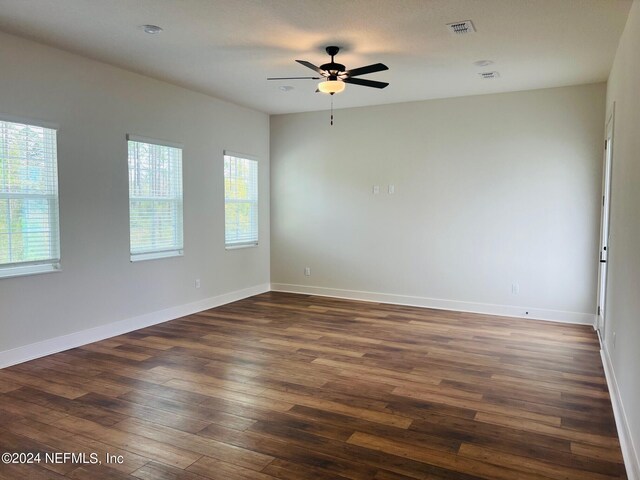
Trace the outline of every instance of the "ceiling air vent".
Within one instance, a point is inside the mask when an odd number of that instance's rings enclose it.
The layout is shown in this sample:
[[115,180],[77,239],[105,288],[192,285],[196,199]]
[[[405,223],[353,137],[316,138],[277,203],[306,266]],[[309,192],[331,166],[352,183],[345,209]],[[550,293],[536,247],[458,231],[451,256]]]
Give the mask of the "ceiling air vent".
[[462,21],[448,24],[447,26],[452,34],[456,35],[460,35],[469,34],[476,32],[475,28],[471,20]]
[[484,79],[488,79],[499,78],[500,76],[499,72],[495,71],[491,71],[493,72],[482,72],[478,73],[479,76]]

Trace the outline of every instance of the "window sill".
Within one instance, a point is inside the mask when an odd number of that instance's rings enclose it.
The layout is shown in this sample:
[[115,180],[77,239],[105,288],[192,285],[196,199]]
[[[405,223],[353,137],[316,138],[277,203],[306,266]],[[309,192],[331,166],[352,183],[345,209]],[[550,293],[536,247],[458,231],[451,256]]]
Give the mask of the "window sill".
[[228,245],[225,245],[225,250],[235,250],[249,248],[253,248],[258,247],[258,243],[251,243],[249,244]]
[[36,275],[48,273],[62,272],[61,265],[57,263],[55,264],[43,264],[19,266],[0,268],[0,279],[5,278],[10,278],[14,277]]
[[154,252],[147,253],[141,254],[135,254],[131,255],[130,260],[133,263],[142,261],[159,259],[175,257],[180,257],[184,256],[183,250],[172,250],[174,251]]

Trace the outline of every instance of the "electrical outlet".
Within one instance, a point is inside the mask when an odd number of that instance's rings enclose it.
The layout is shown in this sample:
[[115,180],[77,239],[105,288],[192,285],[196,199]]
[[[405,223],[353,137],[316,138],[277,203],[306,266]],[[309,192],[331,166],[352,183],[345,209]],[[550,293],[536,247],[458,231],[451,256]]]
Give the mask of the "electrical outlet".
[[395,192],[395,186],[393,184],[389,184],[391,185],[388,185],[388,193],[390,194],[394,194]]
[[518,295],[520,290],[519,285],[519,283],[512,283],[512,287],[511,292],[513,295]]
[[379,194],[380,189],[379,185],[374,185],[372,190],[375,195]]
[[195,279],[194,285],[196,289],[199,289],[201,285],[201,283],[200,279]]
[[310,267],[305,267],[304,270],[304,275],[307,276],[311,276],[311,271]]

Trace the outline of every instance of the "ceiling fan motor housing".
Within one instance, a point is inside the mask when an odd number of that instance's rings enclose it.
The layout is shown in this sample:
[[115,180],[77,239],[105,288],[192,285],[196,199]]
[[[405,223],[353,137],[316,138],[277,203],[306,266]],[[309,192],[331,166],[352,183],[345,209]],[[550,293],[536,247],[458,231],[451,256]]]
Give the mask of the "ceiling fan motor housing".
[[329,76],[332,81],[334,79],[330,77],[336,77],[337,75],[346,71],[346,67],[342,64],[334,62],[334,56],[337,55],[340,49],[336,46],[326,46],[326,52],[332,57],[331,62],[321,65],[320,68],[330,74]]
[[320,66],[321,69],[327,72],[331,75],[338,75],[338,74],[346,71],[346,67],[343,65],[338,63],[332,62],[328,63],[327,63]]

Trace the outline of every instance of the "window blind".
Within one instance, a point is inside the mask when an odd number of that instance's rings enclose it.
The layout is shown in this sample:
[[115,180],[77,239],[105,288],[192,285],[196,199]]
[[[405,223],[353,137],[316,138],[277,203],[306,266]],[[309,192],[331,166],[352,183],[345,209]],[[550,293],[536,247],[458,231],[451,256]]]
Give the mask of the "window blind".
[[181,255],[183,248],[183,200],[182,177],[182,149],[179,147],[144,141],[139,137],[128,136],[129,205],[130,209],[130,252],[132,261]]
[[225,220],[225,243],[226,247],[258,245],[258,162],[252,159],[244,158],[225,151],[224,158]]
[[39,126],[0,120],[0,276],[8,276],[54,270],[59,268],[60,253],[59,238],[59,215],[56,130]]

